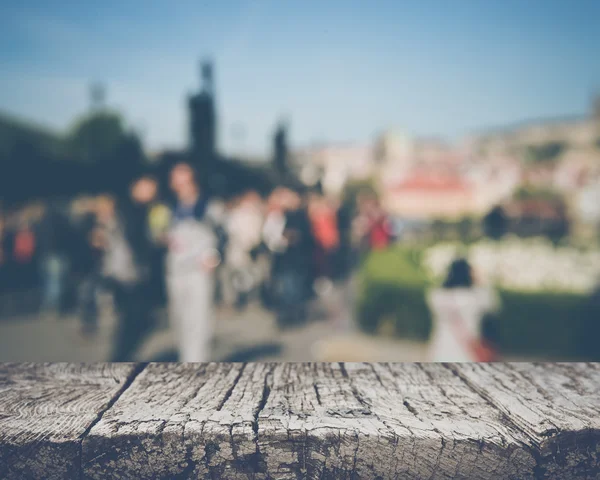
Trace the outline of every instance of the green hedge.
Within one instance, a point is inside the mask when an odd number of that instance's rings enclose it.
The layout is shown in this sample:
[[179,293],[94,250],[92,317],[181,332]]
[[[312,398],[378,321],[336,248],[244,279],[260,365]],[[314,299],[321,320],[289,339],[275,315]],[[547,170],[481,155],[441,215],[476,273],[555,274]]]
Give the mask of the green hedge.
[[515,354],[540,355],[549,359],[558,358],[578,358],[591,352],[585,352],[583,343],[590,313],[586,296],[577,294],[549,292],[529,292],[501,291],[502,310],[499,324],[502,350],[507,353]]
[[361,288],[357,308],[359,323],[364,331],[372,333],[376,332],[383,320],[387,318],[393,319],[396,334],[402,337],[425,341],[429,336],[431,328],[431,321],[429,311],[426,304],[424,293],[429,284],[428,279],[420,267],[422,251],[418,249],[394,247],[385,251],[372,253],[367,257],[362,266],[359,278],[361,283]]
[[[549,359],[589,358],[593,353],[585,346],[586,330],[590,328],[589,320],[596,314],[589,310],[587,297],[579,294],[548,292],[520,292],[502,290],[500,294],[502,305],[499,324],[500,348],[504,354],[513,355],[536,356]],[[421,267],[422,251],[416,248],[394,247],[384,252],[374,252],[367,257],[361,267],[360,276],[360,292],[357,309],[359,323],[364,332],[375,333],[384,320],[393,320],[395,333],[398,337],[427,341],[431,330],[431,317],[425,298],[427,289],[434,286]],[[600,314],[596,311],[597,323],[600,323]]]

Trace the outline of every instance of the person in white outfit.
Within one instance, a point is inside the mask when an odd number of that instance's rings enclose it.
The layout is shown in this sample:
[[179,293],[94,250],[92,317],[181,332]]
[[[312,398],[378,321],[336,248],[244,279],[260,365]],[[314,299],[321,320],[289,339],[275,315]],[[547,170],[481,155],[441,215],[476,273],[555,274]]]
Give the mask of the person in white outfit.
[[214,232],[210,215],[210,207],[206,199],[201,194],[194,177],[193,169],[186,162],[175,165],[171,173],[171,186],[177,197],[177,204],[174,210],[168,236],[167,275],[167,284],[169,300],[169,316],[176,333],[180,362],[203,362],[212,360],[210,348],[213,336],[214,326],[213,302],[214,296],[214,271],[220,260],[217,248],[217,237]]
[[433,319],[433,327],[429,347],[429,361],[438,362],[466,362],[489,361],[494,360],[494,353],[487,341],[482,334],[482,322],[486,314],[498,311],[500,302],[497,294],[492,288],[474,285],[471,268],[465,259],[458,259],[453,262],[447,279],[442,288],[435,289],[428,293],[427,300]]

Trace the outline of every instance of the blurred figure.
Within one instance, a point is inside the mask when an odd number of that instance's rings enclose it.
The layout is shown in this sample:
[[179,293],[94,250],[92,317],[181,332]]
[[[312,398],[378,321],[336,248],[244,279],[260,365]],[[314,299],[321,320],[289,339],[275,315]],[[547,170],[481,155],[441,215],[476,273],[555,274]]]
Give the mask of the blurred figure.
[[[6,250],[6,239],[7,235],[6,219],[4,210],[0,208],[0,295],[5,294],[8,290],[11,281],[9,267],[10,254],[7,257]],[[4,314],[4,309],[0,309],[0,315]]]
[[134,184],[132,191],[132,196],[134,207],[132,214],[136,216],[140,222],[143,218],[143,225],[139,226],[145,233],[145,237],[148,242],[147,262],[149,270],[150,298],[153,306],[164,306],[167,300],[164,262],[166,257],[166,241],[171,215],[171,211],[158,195],[158,181],[151,175],[147,174],[141,176]]
[[283,235],[285,224],[285,212],[283,198],[284,192],[282,188],[277,188],[272,192],[267,201],[267,211],[262,230],[263,241],[272,253],[280,252],[285,249],[285,241]]
[[357,253],[358,258],[364,257],[370,250],[370,245],[369,238],[371,223],[370,207],[371,201],[370,195],[362,192],[357,195],[356,204],[356,217],[352,220],[351,231],[351,237],[353,248]]
[[387,248],[393,241],[393,229],[389,218],[379,202],[378,198],[373,196],[367,200],[366,211],[368,230],[368,244],[370,250],[382,250]]
[[179,360],[183,362],[199,362],[211,360],[210,346],[213,334],[214,271],[221,259],[217,251],[218,241],[210,216],[208,199],[201,192],[191,166],[186,163],[178,163],[171,172],[170,185],[177,199],[169,232],[169,249],[167,259],[167,282],[170,319],[175,329],[179,350]]
[[[341,254],[349,257],[350,251],[341,252],[341,235],[338,220],[345,221],[344,215],[340,215],[338,205],[331,199],[318,195],[314,195],[309,205],[309,209],[314,235],[316,242],[314,254],[316,278],[314,288],[320,300],[319,304],[322,314],[337,331],[349,331],[353,328],[354,320],[353,308],[355,301],[355,287],[353,283],[347,280],[346,276],[349,272],[350,266],[340,262],[348,262],[348,258],[340,258]],[[350,247],[349,232],[344,232],[348,235],[346,248]]]
[[285,211],[283,201],[283,189],[280,187],[274,190],[267,199],[265,220],[263,224],[262,233],[262,239],[271,261],[268,269],[268,273],[263,285],[262,298],[263,306],[267,308],[274,308],[274,284],[276,261],[277,256],[285,251],[286,243],[283,235],[285,227]]
[[[2,292],[4,293],[11,292],[18,288],[17,271],[17,264],[14,257],[14,241],[15,237],[14,214],[11,210],[4,213],[3,225],[2,242],[1,251],[2,249],[2,265],[3,275],[5,280],[2,285]],[[7,296],[7,299],[12,297]]]
[[[12,242],[12,254],[14,265],[14,280],[18,290],[23,290],[33,286],[35,275],[34,270],[36,265],[35,260],[35,256],[37,247],[36,242],[36,236],[29,219],[25,213],[22,213],[17,216],[17,227]],[[55,291],[50,292],[55,294]]]
[[42,299],[42,311],[51,314],[57,314],[63,310],[69,270],[70,245],[72,230],[68,219],[56,203],[49,203],[37,227],[37,245],[41,270],[43,294]]
[[314,261],[315,267],[315,273],[318,278],[333,278],[334,274],[334,256],[339,246],[339,235],[336,211],[326,198],[319,195],[313,195],[309,201],[308,211],[311,223],[313,235],[315,239]]
[[213,199],[207,207],[206,217],[210,218],[210,222],[217,239],[217,245],[216,249],[220,256],[220,262],[214,270],[214,301],[215,305],[220,305],[225,302],[224,293],[227,278],[226,271],[227,249],[229,241],[226,225],[232,205],[231,201],[227,202],[219,199]]
[[341,206],[337,209],[337,220],[339,239],[339,247],[335,259],[335,275],[337,279],[343,280],[348,278],[352,271],[355,261],[356,256],[352,246],[352,225],[355,215],[355,206],[348,202],[343,202]]
[[134,182],[131,191],[132,199],[117,207],[115,200],[107,196],[100,196],[97,210],[98,226],[93,236],[93,245],[103,251],[103,275],[112,290],[115,306],[119,316],[119,321],[110,361],[131,361],[136,350],[152,326],[151,304],[149,300],[149,254],[151,247],[146,228],[146,216],[141,215],[144,206],[138,194],[138,182]]
[[[5,265],[6,256],[5,255],[5,247],[4,245],[6,229],[6,225],[5,214],[2,208],[0,206],[0,269]],[[0,292],[4,290],[0,286]]]
[[75,227],[76,232],[74,246],[72,271],[78,286],[78,303],[81,321],[81,335],[88,336],[93,334],[97,331],[98,317],[97,295],[101,285],[101,273],[102,251],[93,244],[93,233],[97,226],[96,207],[95,199],[84,199],[77,207],[77,217]]
[[299,193],[285,188],[279,194],[284,213],[283,229],[279,246],[273,258],[272,275],[274,302],[277,313],[278,324],[282,327],[300,323],[306,320],[307,312],[307,304],[313,293],[314,269],[311,260],[315,246],[311,225],[307,210],[303,204]]
[[164,238],[168,231],[168,227],[170,223],[171,216],[171,212],[167,205],[158,201],[156,204],[152,206],[150,213],[150,227],[154,241],[157,242]]
[[467,261],[461,258],[456,260],[451,264],[447,278],[442,287],[433,291],[428,294],[428,304],[432,312],[433,326],[429,348],[429,360],[436,362],[467,362],[494,361],[496,357],[495,347],[491,345],[486,337],[493,326],[494,318],[493,314],[499,309],[499,299],[494,290],[490,288],[475,285],[475,281],[471,267]]
[[227,305],[235,305],[238,309],[246,305],[252,293],[258,285],[258,274],[255,270],[255,253],[260,246],[263,222],[263,216],[260,207],[260,199],[255,192],[250,191],[242,195],[233,206],[226,222],[226,228],[228,239],[224,277],[225,281],[223,287],[224,300]]

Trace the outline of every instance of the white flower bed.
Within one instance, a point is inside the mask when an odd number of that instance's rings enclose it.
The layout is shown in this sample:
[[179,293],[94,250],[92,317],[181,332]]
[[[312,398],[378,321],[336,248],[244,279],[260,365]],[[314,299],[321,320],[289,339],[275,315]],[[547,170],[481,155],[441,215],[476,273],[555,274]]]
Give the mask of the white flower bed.
[[[554,247],[549,241],[539,238],[525,240],[512,237],[497,243],[490,241],[482,241],[469,247],[467,256],[478,278],[486,283],[492,283],[505,288],[523,290],[548,290],[587,293],[595,287],[600,278],[600,251],[581,252],[571,247]],[[462,245],[446,243],[437,245],[427,250],[424,256],[424,266],[437,281],[445,278],[450,263],[460,254],[467,252]]]

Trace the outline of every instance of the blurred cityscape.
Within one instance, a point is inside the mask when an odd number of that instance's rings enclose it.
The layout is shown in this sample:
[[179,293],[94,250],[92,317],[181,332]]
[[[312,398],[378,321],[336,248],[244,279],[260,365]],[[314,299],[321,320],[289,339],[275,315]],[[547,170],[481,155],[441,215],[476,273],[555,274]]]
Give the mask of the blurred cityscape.
[[111,191],[121,195],[135,176],[150,167],[164,183],[168,171],[177,161],[188,160],[197,165],[206,188],[220,197],[232,197],[250,187],[264,194],[279,182],[317,188],[329,196],[341,198],[348,186],[367,184],[380,194],[383,207],[396,219],[395,227],[417,232],[421,224],[471,223],[499,205],[505,207],[517,233],[524,236],[575,228],[577,234],[596,236],[600,214],[598,186],[600,171],[598,159],[600,147],[600,97],[590,100],[589,116],[539,119],[489,130],[451,143],[439,138],[416,138],[397,130],[384,131],[369,144],[323,144],[300,148],[289,147],[285,122],[274,126],[272,159],[229,158],[219,153],[216,143],[218,113],[215,109],[212,63],[202,63],[202,89],[188,99],[189,147],[180,151],[146,152],[136,132],[126,130],[121,114],[105,106],[105,90],[100,84],[90,88],[91,107],[68,133],[61,134],[6,114],[0,114],[2,169],[0,177],[4,208],[56,197],[71,198],[78,195]]
[[[99,217],[102,202],[109,197],[119,205],[134,196],[143,179],[156,183],[151,202],[170,212],[152,241],[155,254],[149,262],[156,290],[146,290],[153,316],[121,359],[182,359],[169,308],[175,297],[165,284],[164,262],[172,253],[173,245],[164,239],[183,204],[173,176],[183,164],[195,170],[201,194],[220,207],[217,217],[220,263],[211,274],[215,282],[214,330],[204,334],[212,344],[210,360],[350,360],[385,361],[526,359],[559,360],[600,360],[597,337],[600,332],[600,97],[590,96],[589,113],[580,117],[544,118],[488,129],[451,142],[440,138],[422,138],[391,127],[365,143],[328,143],[292,145],[293,117],[273,121],[271,158],[223,155],[217,142],[220,116],[217,106],[216,62],[200,61],[198,90],[186,99],[189,144],[180,150],[148,151],[140,135],[127,127],[126,113],[109,107],[110,85],[90,85],[90,105],[69,131],[59,132],[7,113],[0,114],[0,361],[111,360],[128,313],[118,312],[137,300],[118,301],[119,291],[89,280],[100,276],[106,248],[89,240]],[[281,213],[285,225],[273,241],[267,228],[273,212]],[[466,320],[452,320],[455,303]],[[306,282],[310,291],[294,298]],[[93,302],[92,313],[86,313],[84,302]],[[289,280],[292,290],[278,287]],[[45,307],[54,298],[54,310]]]

